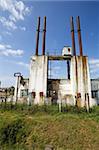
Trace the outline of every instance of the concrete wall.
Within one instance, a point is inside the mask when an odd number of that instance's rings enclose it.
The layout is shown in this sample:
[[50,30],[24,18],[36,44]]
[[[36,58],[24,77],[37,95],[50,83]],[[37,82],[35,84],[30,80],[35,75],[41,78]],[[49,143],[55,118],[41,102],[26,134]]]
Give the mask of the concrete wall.
[[[60,79],[58,95],[59,100],[61,98],[62,100],[67,99],[68,103],[75,105],[79,94],[81,95],[80,100],[80,104],[82,108],[87,102],[88,104],[88,95],[89,97],[89,105],[91,106],[96,104],[95,100],[91,98],[91,87],[90,78],[88,61],[88,57],[84,56],[73,56],[71,57],[70,72],[70,80],[62,80]],[[36,96],[34,100],[34,103],[38,103],[40,104],[44,103],[44,99],[47,95],[47,81],[48,63],[48,57],[46,56],[33,56],[31,59],[30,68],[30,72],[29,87],[29,91],[30,93],[35,92],[36,94]],[[43,92],[44,94],[43,98],[40,97],[40,92]],[[85,94],[87,94],[86,99],[85,98]]]
[[[48,63],[48,57],[46,56],[34,56],[31,58],[30,67],[30,71],[29,86],[29,93],[35,92],[36,96],[34,100],[35,105],[36,104],[38,103],[40,104],[44,103],[44,97],[46,97],[47,93],[47,71],[48,67],[47,69]],[[40,92],[43,92],[43,97],[40,97]]]
[[70,68],[70,75],[71,85],[71,89],[72,95],[74,102],[74,106],[76,104],[76,100],[75,97],[77,94],[77,90],[78,86],[77,81],[78,79],[76,75],[76,57],[75,56],[71,58],[71,62],[70,65],[71,63]]
[[51,79],[49,80],[48,81],[48,94],[49,92],[51,93],[47,95],[49,96],[47,97],[51,97],[52,103],[58,103],[60,99],[62,103],[65,104],[69,104],[74,105],[74,103],[72,95],[71,85],[71,81],[67,79]]
[[89,70],[88,57],[84,56],[73,56],[71,59],[71,80],[72,88],[72,92],[74,99],[74,101],[75,99],[76,101],[75,96],[77,97],[78,94],[81,94],[81,99],[80,97],[81,105],[82,106],[84,106],[86,102],[87,103],[88,103],[88,99],[87,98],[85,102],[85,94],[88,94],[89,96],[89,103],[90,107],[97,104],[96,103],[96,102],[93,98],[92,100],[91,93],[91,88],[90,75]]
[[59,97],[60,97],[63,104],[67,104],[74,105],[74,100],[72,94],[71,81],[71,80],[66,79],[62,79],[60,80],[59,89]]
[[[60,83],[59,88],[60,86],[59,92],[61,96],[58,97],[60,97],[64,100],[65,99],[67,99],[68,102],[66,103],[73,105],[77,104],[76,103],[76,100],[79,99],[80,103],[81,108],[82,107],[88,104],[88,98],[87,93],[89,96],[89,105],[91,106],[96,104],[95,100],[91,98],[91,89],[90,76],[89,72],[88,57],[84,56],[76,56],[71,57],[70,76],[70,80],[66,80],[60,81]],[[85,96],[86,94],[86,98],[85,100]],[[79,97],[77,96],[80,95]]]
[[[73,105],[75,105],[77,100],[78,98],[80,102],[80,104],[81,108],[82,107],[88,104],[88,96],[89,98],[89,105],[91,106],[95,104],[95,100],[91,98],[91,91],[90,76],[89,72],[88,57],[84,56],[73,56],[72,58],[71,56],[70,71],[70,80],[61,80],[61,78],[59,82],[58,99],[61,99],[62,101],[66,101],[66,103]],[[79,94],[82,97],[78,97]],[[85,96],[86,94],[86,98]]]

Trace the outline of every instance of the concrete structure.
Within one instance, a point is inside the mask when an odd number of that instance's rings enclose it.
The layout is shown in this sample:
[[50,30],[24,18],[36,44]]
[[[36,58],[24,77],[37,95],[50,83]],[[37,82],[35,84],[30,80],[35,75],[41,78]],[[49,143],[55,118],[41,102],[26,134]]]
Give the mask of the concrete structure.
[[[74,105],[76,104],[76,101],[79,97],[80,99],[81,106],[84,106],[86,102],[87,104],[88,98],[90,101],[90,105],[91,107],[94,103],[94,101],[91,97],[91,87],[89,71],[88,58],[87,56],[70,56],[66,55],[68,56],[33,56],[31,60],[30,71],[29,89],[29,93],[33,94],[34,92],[34,103],[39,104],[40,104],[44,103],[45,97],[50,98],[48,97],[52,97],[52,102],[54,96],[54,102],[55,100],[55,96],[58,101],[59,98],[64,101],[65,99],[66,103],[68,103]],[[48,61],[52,59],[53,60],[64,60],[64,61],[69,59],[71,63],[70,64],[70,81],[69,79],[65,80],[60,79],[56,80],[57,82],[56,84],[54,79],[48,79]],[[51,84],[54,80],[54,89],[52,83],[52,88],[50,88]],[[47,93],[52,93],[51,95],[47,95]],[[56,87],[58,89],[55,89],[55,85]],[[50,80],[50,84],[49,85],[49,80]]]
[[64,46],[63,50],[62,51],[62,56],[71,55],[73,55],[72,48],[69,46]]
[[91,79],[91,86],[92,98],[94,98],[95,99],[97,104],[99,105],[99,78],[95,79]]
[[46,56],[34,56],[31,58],[30,67],[30,71],[29,86],[29,93],[30,93],[35,96],[33,96],[34,98],[34,103],[44,104],[44,99],[47,95],[47,78],[48,62],[48,57]]
[[12,87],[14,86],[10,87],[6,88],[8,87],[4,88],[0,88],[0,103],[3,102],[8,102],[13,101],[14,93],[14,87]]
[[[49,55],[45,55],[45,47],[46,27],[46,17],[44,17],[43,41],[42,48],[42,55],[39,55],[38,49],[39,45],[39,41],[40,23],[40,16],[38,19],[37,33],[36,42],[36,50],[35,55],[31,56],[30,67],[30,76],[27,84],[23,85],[21,82],[21,77],[17,78],[15,97],[17,101],[20,97],[21,93],[20,92],[27,89],[28,91],[28,98],[27,98],[29,103],[39,104],[40,105],[46,103],[60,103],[72,105],[77,105],[81,107],[86,106],[87,108],[92,106],[96,104],[95,100],[91,98],[91,90],[90,75],[89,71],[88,58],[87,56],[83,56],[82,44],[81,37],[80,20],[78,16],[77,18],[78,38],[79,43],[80,55],[76,55],[75,41],[74,36],[74,31],[73,16],[71,19],[71,28],[72,44],[72,48],[67,46],[64,47],[61,55],[60,56],[56,55],[56,56]],[[68,78],[66,79],[52,79],[48,78],[49,66],[49,61],[67,61],[67,66]]]
[[17,76],[16,81],[15,87],[14,98],[13,102],[15,103],[15,102],[19,103],[17,102],[22,103],[27,103],[28,94],[29,84],[29,79],[26,79],[21,76]]

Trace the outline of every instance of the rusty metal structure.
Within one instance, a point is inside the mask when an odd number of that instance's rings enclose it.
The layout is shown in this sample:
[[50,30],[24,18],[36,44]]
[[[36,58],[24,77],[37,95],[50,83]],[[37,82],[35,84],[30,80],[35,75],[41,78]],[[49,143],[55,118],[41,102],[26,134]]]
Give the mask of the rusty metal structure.
[[81,33],[80,22],[80,18],[81,17],[77,16],[77,25],[78,31],[77,29],[78,33],[78,38],[80,51],[80,56],[83,56],[82,44]]
[[35,55],[39,56],[38,55],[38,50],[39,42],[39,38],[40,26],[40,17],[38,17],[38,24],[37,29],[36,42],[36,50]]
[[70,18],[71,30],[72,41],[72,45],[73,55],[76,56],[76,51],[75,44],[75,40],[74,27],[73,17]]
[[[36,40],[36,46],[35,55],[32,56],[30,62],[30,73],[28,87],[28,97],[27,99],[28,103],[32,103],[41,105],[45,103],[49,104],[53,103],[58,104],[56,103],[61,103],[67,105],[76,105],[80,107],[87,106],[85,107],[90,107],[94,105],[94,99],[92,99],[91,94],[91,89],[90,78],[88,61],[88,57],[83,55],[82,42],[81,37],[80,18],[78,15],[77,20],[77,24],[78,38],[80,55],[77,55],[76,51],[75,38],[75,33],[74,26],[73,17],[70,18],[71,34],[72,43],[72,47],[68,46],[65,46],[62,51],[62,55],[47,55],[45,51],[46,50],[45,46],[46,36],[46,17],[44,17],[43,36],[42,51],[42,55],[38,54],[39,37],[40,27],[40,17],[38,17],[37,33]],[[53,78],[49,78],[49,61],[65,61],[67,65],[67,79],[63,79],[61,78],[57,79]]]
[[42,51],[42,55],[45,55],[45,46],[46,34],[46,15],[44,18],[44,23],[43,36],[43,40]]

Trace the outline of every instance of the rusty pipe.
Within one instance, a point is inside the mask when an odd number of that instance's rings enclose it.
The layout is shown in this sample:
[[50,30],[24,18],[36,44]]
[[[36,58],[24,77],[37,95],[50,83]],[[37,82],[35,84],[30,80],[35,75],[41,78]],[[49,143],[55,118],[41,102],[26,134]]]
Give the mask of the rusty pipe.
[[42,55],[45,55],[45,44],[46,32],[46,16],[44,17],[44,21],[43,34],[43,38],[42,51]]
[[35,55],[39,56],[38,55],[38,50],[39,42],[39,38],[40,26],[40,17],[38,17],[38,23],[37,28],[36,32],[37,30],[36,39],[36,48]]
[[67,76],[70,81],[70,62],[71,61],[67,60]]
[[71,31],[72,43],[72,45],[73,55],[76,56],[76,52],[75,43],[75,39],[74,28],[73,17],[70,18]]
[[78,30],[77,28],[78,33],[78,37],[79,45],[80,52],[80,56],[83,56],[82,44],[81,33],[80,22],[80,18],[81,17],[77,16],[77,26]]

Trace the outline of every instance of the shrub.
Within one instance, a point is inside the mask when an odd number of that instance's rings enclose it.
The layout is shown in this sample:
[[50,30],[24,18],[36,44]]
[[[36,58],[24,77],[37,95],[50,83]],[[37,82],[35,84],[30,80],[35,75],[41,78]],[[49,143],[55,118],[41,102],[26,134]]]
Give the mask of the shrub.
[[21,141],[21,137],[20,139],[17,139],[17,136],[20,130],[21,128],[22,130],[23,125],[22,121],[20,119],[16,119],[18,120],[12,122],[9,124],[5,124],[0,130],[0,145],[9,143],[10,144],[14,144],[18,142],[19,141]]

